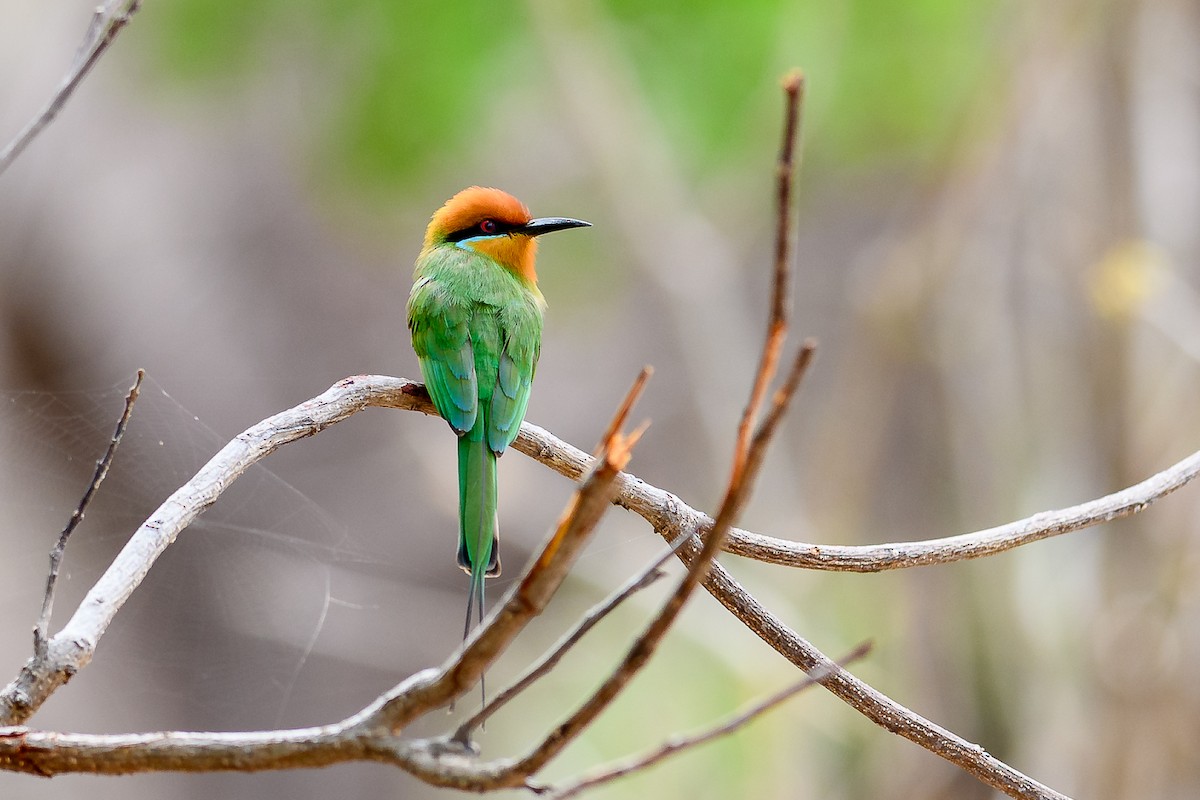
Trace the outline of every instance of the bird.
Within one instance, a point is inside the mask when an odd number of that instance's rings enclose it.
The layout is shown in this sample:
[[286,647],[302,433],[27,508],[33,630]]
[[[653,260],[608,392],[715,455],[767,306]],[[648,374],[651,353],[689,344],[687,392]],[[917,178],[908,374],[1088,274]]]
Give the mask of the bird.
[[458,437],[459,517],[458,564],[470,577],[463,641],[471,633],[473,610],[483,622],[485,578],[499,575],[497,500],[497,459],[516,438],[527,408],[540,350],[546,302],[538,287],[535,263],[539,236],[555,231],[590,226],[589,222],[565,217],[533,218],[525,205],[501,189],[473,186],[456,193],[431,216],[415,266],[414,281],[407,304],[407,322],[424,381],[433,406]]

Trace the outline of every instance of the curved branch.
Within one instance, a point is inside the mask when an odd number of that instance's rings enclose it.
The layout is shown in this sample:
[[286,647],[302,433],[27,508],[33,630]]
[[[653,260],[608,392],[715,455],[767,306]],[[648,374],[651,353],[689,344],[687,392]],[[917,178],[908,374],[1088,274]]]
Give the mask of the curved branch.
[[340,382],[320,396],[252,426],[220,450],[191,480],[175,492],[142,524],[87,595],[64,628],[48,640],[43,651],[29,660],[14,680],[0,692],[0,723],[11,725],[26,721],[58,687],[89,663],[98,642],[121,607],[144,578],[157,558],[201,512],[214,503],[226,486],[261,459],[288,442],[309,436],[372,404],[433,411],[422,385],[392,378],[378,380],[349,378]]
[[[1070,800],[1066,796],[1038,782],[991,755],[983,748],[924,718],[853,675],[789,628],[777,617],[765,608],[718,563],[714,563],[704,586],[717,600],[775,650],[815,679],[831,692],[878,725],[919,745],[956,765],[985,783],[1011,796],[1025,800]],[[685,561],[697,553],[698,547],[680,553]]]
[[[1157,500],[1177,490],[1200,475],[1200,450],[1171,466],[1133,486],[1075,506],[1042,512],[999,526],[953,536],[925,540],[864,545],[825,545],[782,539],[737,528],[731,531],[724,548],[726,552],[771,564],[817,570],[869,573],[919,566],[949,563],[993,555],[1030,543],[1136,514]],[[687,505],[675,495],[647,483],[630,474],[622,474],[615,502],[645,519],[658,529],[670,529],[685,525],[705,530],[713,525],[711,517]],[[518,450],[575,481],[590,467],[590,456],[539,427],[526,423],[516,444]]]

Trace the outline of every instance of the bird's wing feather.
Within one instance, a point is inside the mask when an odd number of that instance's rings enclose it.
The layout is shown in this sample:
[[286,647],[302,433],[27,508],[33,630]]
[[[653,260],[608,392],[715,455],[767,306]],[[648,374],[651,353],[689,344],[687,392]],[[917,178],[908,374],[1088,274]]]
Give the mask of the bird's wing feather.
[[499,455],[516,439],[528,405],[531,387],[538,356],[538,337],[523,337],[518,334],[508,336],[500,356],[495,389],[492,393],[488,423],[488,439],[490,448]]
[[426,281],[414,286],[409,302],[408,314],[413,344],[430,397],[439,413],[458,432],[465,433],[474,426],[478,408],[478,391],[474,357],[469,329],[469,312],[465,306],[446,301],[438,290],[435,281]]

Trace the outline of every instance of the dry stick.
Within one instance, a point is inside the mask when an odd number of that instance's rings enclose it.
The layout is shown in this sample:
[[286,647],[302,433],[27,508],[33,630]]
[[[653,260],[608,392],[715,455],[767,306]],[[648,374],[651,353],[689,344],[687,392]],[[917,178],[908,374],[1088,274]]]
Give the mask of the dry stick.
[[[706,579],[725,538],[750,495],[766,450],[778,422],[796,391],[811,359],[813,349],[810,342],[799,354],[785,383],[776,393],[772,408],[767,418],[747,444],[748,451],[735,453],[727,490],[713,526],[704,536],[704,543],[695,557],[685,561],[688,569],[673,593],[627,652],[621,663],[600,686],[568,719],[561,723],[538,745],[507,768],[514,776],[529,776],[538,771],[593,722],[612,702],[649,660],[696,587]],[[748,404],[752,417],[757,415],[752,407],[763,399],[752,391]],[[759,369],[773,369],[765,358]]]
[[465,744],[469,741],[471,732],[480,726],[501,708],[554,668],[565,654],[576,644],[599,622],[635,593],[647,587],[666,575],[661,568],[687,540],[687,536],[681,536],[662,554],[600,604],[594,607],[536,663],[532,665],[515,682],[500,693],[459,727],[451,738],[455,741]]
[[[808,674],[820,673],[819,683],[878,725],[915,743],[958,766],[985,783],[1021,800],[1070,800],[1066,796],[1032,779],[988,753],[983,748],[920,716],[840,667],[810,643],[801,637],[765,608],[719,564],[714,564],[704,587],[741,621],[774,649]],[[698,547],[692,542],[680,551],[684,558],[695,558]]]
[[103,457],[97,461],[92,480],[61,533],[49,556],[49,568],[41,612],[34,629],[34,648],[36,656],[43,659],[46,654],[48,631],[53,605],[56,583],[67,542],[74,531],[83,520],[87,508],[105,478],[127,426],[145,374],[144,369],[138,369],[135,382],[128,392],[122,414],[117,423],[109,444]]
[[602,454],[609,444],[619,433],[626,423],[633,407],[640,398],[648,381],[653,375],[654,371],[652,366],[645,364],[620,405],[614,414],[608,427],[599,441],[593,454],[598,457]]
[[[560,787],[529,786],[537,794],[546,794],[554,800],[565,800],[582,792],[651,767],[674,755],[736,732],[762,715],[816,684],[825,673],[821,671],[817,672],[738,713],[724,721],[696,734],[674,737],[650,752],[604,769]],[[868,641],[860,645],[838,662],[843,667],[866,656],[872,648],[872,643]]]
[[429,413],[433,410],[422,385],[395,379],[348,378],[336,384],[324,394],[254,425],[223,447],[193,478],[178,489],[141,525],[87,595],[64,628],[48,640],[45,654],[29,659],[16,678],[0,692],[0,724],[18,724],[28,719],[60,685],[89,663],[97,645],[112,620],[157,559],[187,525],[218,498],[224,489],[248,468],[283,444],[312,435],[371,404],[422,410]]
[[784,131],[776,171],[777,199],[776,231],[772,293],[766,335],[750,397],[739,423],[735,448],[734,473],[740,473],[745,466],[743,461],[750,448],[751,433],[756,421],[756,416],[775,373],[789,326],[792,269],[789,254],[792,186],[795,169],[794,159],[803,106],[805,80],[803,74],[797,70],[785,77],[783,84],[786,100]]
[[88,30],[71,67],[46,105],[0,153],[0,174],[2,174],[36,136],[52,122],[75,90],[122,29],[130,22],[132,17],[140,8],[140,0],[108,0],[96,8]]

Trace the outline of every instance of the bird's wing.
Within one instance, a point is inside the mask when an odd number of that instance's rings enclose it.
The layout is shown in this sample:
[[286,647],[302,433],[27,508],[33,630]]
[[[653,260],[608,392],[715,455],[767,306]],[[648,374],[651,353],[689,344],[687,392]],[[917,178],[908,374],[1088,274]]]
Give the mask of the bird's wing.
[[433,280],[423,280],[414,285],[408,304],[408,320],[414,347],[429,394],[439,414],[459,433],[465,433],[474,426],[478,409],[478,394],[475,362],[469,331],[469,310],[462,304],[447,302]]
[[488,422],[488,440],[490,448],[500,455],[516,438],[528,404],[532,382],[540,349],[540,330],[533,335],[510,332],[500,356],[495,389],[492,394]]

